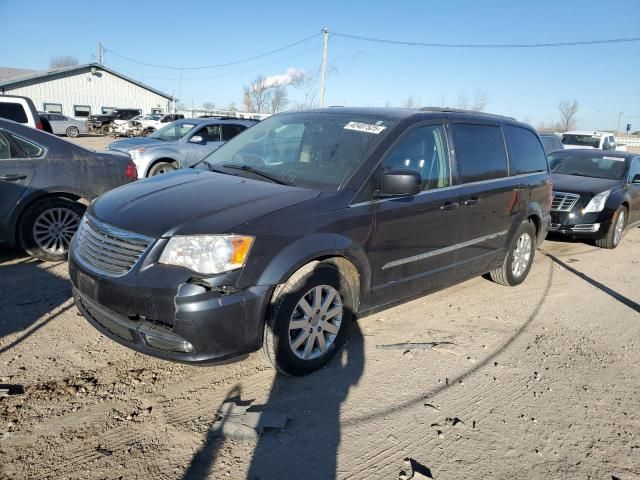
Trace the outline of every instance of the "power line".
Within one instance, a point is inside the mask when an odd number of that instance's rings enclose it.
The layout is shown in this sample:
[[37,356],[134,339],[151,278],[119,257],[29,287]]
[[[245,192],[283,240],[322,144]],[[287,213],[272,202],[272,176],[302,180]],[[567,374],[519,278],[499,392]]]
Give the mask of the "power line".
[[[291,55],[284,57],[272,62],[240,71],[231,72],[218,74],[213,76],[195,77],[189,77],[183,78],[183,81],[192,81],[209,80],[227,77],[235,75],[240,75],[255,72],[265,68],[284,63],[316,50],[320,47],[315,46],[314,47],[305,49]],[[159,77],[127,71],[118,68],[118,70],[134,78],[141,77],[155,80],[174,81],[178,81],[180,77],[167,78],[169,77]]]
[[398,45],[415,46],[438,48],[448,48],[499,49],[533,48],[558,47],[589,45],[610,44],[636,42],[640,41],[640,37],[631,37],[610,39],[562,42],[519,44],[460,44],[438,43],[416,42],[384,39],[348,34],[344,33],[332,32],[332,36],[342,37],[357,40]]
[[124,55],[120,54],[109,48],[104,48],[104,51],[109,52],[114,55],[128,61],[149,67],[160,68],[175,70],[194,70],[218,68],[249,62],[293,47],[306,42],[321,35],[321,33],[317,33],[295,42],[271,51],[266,52],[262,54],[251,57],[225,63],[205,66],[196,66],[180,67],[154,64],[140,61]]

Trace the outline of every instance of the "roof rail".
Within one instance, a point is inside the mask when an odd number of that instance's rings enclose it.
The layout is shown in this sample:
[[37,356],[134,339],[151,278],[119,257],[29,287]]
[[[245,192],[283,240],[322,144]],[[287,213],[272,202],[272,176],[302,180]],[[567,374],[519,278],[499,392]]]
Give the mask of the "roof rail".
[[461,109],[452,108],[444,107],[423,107],[419,109],[419,111],[430,112],[454,113],[475,114],[490,116],[494,117],[507,119],[517,121],[517,119],[513,117],[495,114],[490,113],[481,111]]

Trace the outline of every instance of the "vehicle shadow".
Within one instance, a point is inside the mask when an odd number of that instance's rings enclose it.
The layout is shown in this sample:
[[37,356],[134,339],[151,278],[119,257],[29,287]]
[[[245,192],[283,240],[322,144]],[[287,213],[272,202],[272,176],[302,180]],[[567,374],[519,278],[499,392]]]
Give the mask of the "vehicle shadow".
[[[337,478],[337,456],[341,438],[341,406],[349,394],[350,389],[358,383],[364,368],[364,340],[357,321],[353,320],[350,326],[350,334],[344,346],[325,368],[303,377],[291,377],[280,374],[276,375],[266,404],[252,407],[253,411],[278,412],[288,415],[289,419],[284,429],[265,429],[258,439],[246,478],[254,480],[301,478],[308,480]],[[204,446],[193,456],[182,480],[214,478],[211,469],[222,443],[220,438],[212,434],[214,429],[210,428]],[[234,395],[236,404],[241,405],[239,388],[234,387],[227,396]],[[352,318],[352,312],[345,307],[345,318]]]
[[[0,253],[0,354],[8,350],[22,341],[57,316],[53,315],[37,325],[33,326],[39,319],[56,307],[66,302],[72,296],[69,281],[54,274],[50,270],[58,265],[58,263],[44,263],[32,258],[17,250],[1,248]],[[18,337],[7,344],[2,340],[7,336],[18,332],[24,332]]]

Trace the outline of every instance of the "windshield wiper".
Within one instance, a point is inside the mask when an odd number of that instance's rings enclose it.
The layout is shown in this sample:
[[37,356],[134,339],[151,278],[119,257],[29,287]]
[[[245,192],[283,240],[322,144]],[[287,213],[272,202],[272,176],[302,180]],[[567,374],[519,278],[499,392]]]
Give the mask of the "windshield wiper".
[[252,173],[268,180],[274,183],[282,185],[293,186],[293,183],[284,180],[278,177],[269,174],[260,170],[254,168],[248,165],[223,164],[222,167],[232,169],[244,171]]

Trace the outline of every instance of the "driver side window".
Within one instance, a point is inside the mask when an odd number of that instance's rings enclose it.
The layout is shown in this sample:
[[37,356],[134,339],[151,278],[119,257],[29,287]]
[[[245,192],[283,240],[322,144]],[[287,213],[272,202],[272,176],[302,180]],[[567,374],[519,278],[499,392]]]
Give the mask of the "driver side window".
[[634,157],[632,161],[629,173],[629,182],[632,182],[634,178],[636,175],[640,175],[640,157]]
[[423,191],[451,186],[451,176],[449,158],[444,125],[427,125],[415,129],[405,137],[389,152],[382,165],[383,171],[398,170],[413,170],[421,175]]

